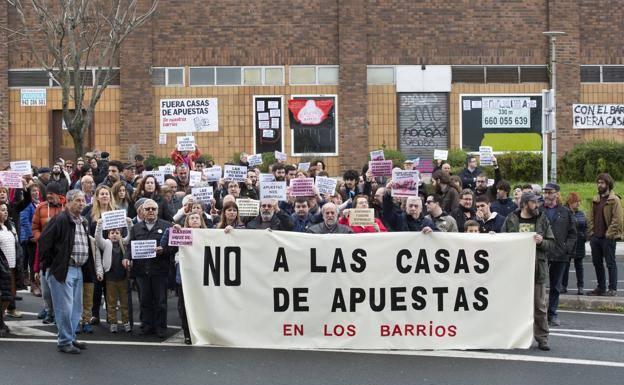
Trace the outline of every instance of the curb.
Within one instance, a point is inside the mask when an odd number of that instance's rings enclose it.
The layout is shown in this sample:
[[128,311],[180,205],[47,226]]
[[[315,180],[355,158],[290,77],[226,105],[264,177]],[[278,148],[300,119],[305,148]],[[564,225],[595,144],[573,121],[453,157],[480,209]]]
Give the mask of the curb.
[[559,306],[560,309],[567,309],[588,310],[601,311],[622,312],[624,309],[624,297],[602,297],[570,295],[560,295]]

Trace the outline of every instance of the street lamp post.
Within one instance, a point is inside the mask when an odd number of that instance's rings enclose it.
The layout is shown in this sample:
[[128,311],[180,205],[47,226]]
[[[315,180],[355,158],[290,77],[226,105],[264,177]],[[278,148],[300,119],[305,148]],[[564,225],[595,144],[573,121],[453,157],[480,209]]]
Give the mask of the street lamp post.
[[[551,79],[552,106],[551,117],[551,174],[551,181],[556,183],[557,177],[557,148],[556,143],[557,137],[556,114],[556,44],[556,37],[566,35],[566,32],[560,31],[547,31],[542,33],[550,39],[550,57]],[[542,155],[546,157],[546,154]]]

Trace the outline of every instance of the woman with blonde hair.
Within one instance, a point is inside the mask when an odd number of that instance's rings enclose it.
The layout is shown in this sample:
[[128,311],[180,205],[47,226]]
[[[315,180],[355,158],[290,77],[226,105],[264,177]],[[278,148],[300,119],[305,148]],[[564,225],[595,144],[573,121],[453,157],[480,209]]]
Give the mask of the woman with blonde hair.
[[111,188],[112,198],[115,203],[116,209],[122,209],[126,211],[126,217],[131,217],[128,214],[130,209],[133,208],[134,203],[129,192],[127,191],[125,183],[121,181],[117,181]]

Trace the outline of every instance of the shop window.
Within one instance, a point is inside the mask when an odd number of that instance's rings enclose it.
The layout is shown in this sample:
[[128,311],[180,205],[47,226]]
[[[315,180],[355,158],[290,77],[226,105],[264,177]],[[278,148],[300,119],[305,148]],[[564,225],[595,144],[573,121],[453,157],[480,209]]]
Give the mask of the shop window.
[[220,67],[216,69],[216,85],[241,85],[241,67]]
[[190,67],[190,86],[207,85],[215,85],[215,69],[212,67]]

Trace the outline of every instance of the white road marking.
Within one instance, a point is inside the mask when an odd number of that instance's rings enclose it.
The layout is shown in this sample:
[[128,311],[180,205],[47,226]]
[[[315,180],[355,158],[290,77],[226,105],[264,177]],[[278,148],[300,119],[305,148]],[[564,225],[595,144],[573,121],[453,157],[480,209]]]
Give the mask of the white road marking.
[[39,320],[25,320],[21,321],[4,321],[10,329],[10,334],[22,336],[49,337],[58,335],[56,333],[34,328],[34,326],[49,326],[44,324]]
[[624,339],[620,339],[601,337],[587,336],[571,334],[555,333],[549,333],[549,335],[554,336],[568,337],[572,338],[585,339],[600,341],[615,342],[624,343]]
[[[624,362],[600,361],[594,360],[554,357],[536,356],[516,354],[496,353],[477,351],[415,351],[393,350],[389,351],[373,350],[351,350],[321,349],[317,350],[311,349],[294,349],[292,350],[323,352],[335,352],[365,354],[377,354],[400,355],[452,358],[513,361],[543,363],[616,367],[624,368]],[[184,348],[188,347],[203,348],[225,348],[236,349],[231,347],[207,345],[189,346],[177,343],[161,342],[111,341],[87,341],[87,344],[96,345],[114,345],[137,346],[174,347]],[[15,342],[56,343],[56,340],[46,339],[30,339],[4,338],[0,341]]]
[[558,310],[558,312],[565,313],[583,314],[588,315],[592,315],[613,316],[617,316],[624,317],[624,314],[620,313],[594,312],[581,311],[563,310]]
[[615,331],[597,330],[593,330],[573,329],[567,329],[553,328],[550,330],[558,332],[576,332],[581,333],[608,334],[620,334],[624,335],[624,331]]

